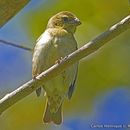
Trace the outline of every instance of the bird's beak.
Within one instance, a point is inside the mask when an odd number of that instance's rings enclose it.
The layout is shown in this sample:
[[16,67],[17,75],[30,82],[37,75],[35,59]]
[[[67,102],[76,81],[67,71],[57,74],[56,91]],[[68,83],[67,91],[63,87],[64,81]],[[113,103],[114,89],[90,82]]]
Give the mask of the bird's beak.
[[76,17],[74,20],[74,24],[77,26],[81,24],[81,21]]
[[71,24],[73,24],[77,26],[81,24],[80,20],[76,17],[75,19],[71,20]]

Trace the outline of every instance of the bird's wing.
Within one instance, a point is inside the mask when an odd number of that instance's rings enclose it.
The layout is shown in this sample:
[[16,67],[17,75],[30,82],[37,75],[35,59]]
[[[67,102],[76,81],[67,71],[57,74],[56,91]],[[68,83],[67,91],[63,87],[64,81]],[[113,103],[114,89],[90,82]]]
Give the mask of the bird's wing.
[[74,74],[73,79],[69,87],[68,94],[68,99],[71,99],[73,93],[75,88],[76,78],[77,80],[78,68],[78,63],[77,63],[73,65],[74,67],[73,74],[74,72],[73,76]]
[[[50,35],[46,30],[39,38],[37,41],[36,45],[34,49],[32,61],[32,74],[33,78],[40,74],[42,72],[47,69],[46,61],[48,53],[48,50],[51,44],[52,39]],[[37,96],[40,96],[41,92],[41,88],[40,86],[37,90],[36,88],[36,92]]]
[[47,53],[48,55],[48,50],[51,44],[52,39],[50,35],[46,30],[39,38],[37,41],[36,45],[34,49],[32,61],[32,76],[35,77],[42,72],[47,69],[46,67],[48,66],[45,64]]

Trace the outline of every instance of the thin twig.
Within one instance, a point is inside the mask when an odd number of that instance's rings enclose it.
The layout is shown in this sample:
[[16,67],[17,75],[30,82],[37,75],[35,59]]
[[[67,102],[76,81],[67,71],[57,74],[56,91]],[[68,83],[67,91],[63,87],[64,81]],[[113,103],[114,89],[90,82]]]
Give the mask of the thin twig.
[[1,43],[15,47],[29,51],[32,51],[32,49],[21,45],[18,45],[15,43],[3,40],[0,39],[0,43]]
[[86,44],[82,47],[71,54],[63,59],[61,62],[56,64],[47,70],[43,72],[38,76],[37,76],[35,80],[33,80],[33,79],[29,81],[23,85],[19,87],[19,88],[8,94],[0,100],[0,113],[4,112],[6,109],[13,105],[17,102],[25,97],[31,93],[37,88],[41,85],[49,80],[54,77],[61,73],[63,70],[77,61],[81,59],[86,56],[88,56],[93,53],[97,51],[100,48],[106,43],[114,38],[125,31],[130,28],[130,15],[129,15],[121,21],[110,28],[105,32],[95,38]]

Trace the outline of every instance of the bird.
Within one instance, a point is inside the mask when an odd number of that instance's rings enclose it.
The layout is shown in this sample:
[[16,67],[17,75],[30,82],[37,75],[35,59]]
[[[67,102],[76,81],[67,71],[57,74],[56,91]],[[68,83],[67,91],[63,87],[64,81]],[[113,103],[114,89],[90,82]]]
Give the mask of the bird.
[[[81,23],[81,22],[76,16],[76,15],[68,11],[62,11],[52,16],[48,21],[48,23],[45,30],[38,39],[34,48],[32,60],[32,77],[34,78],[44,71],[48,69],[63,58],[64,58],[68,55],[76,50],[77,50],[77,43],[74,36],[76,29]],[[63,119],[62,109],[62,105],[65,99],[69,99],[70,100],[74,91],[75,87],[78,70],[78,62],[74,63],[74,64],[67,68],[61,73],[57,76],[46,82],[41,86],[38,87],[36,91],[37,96],[40,96],[42,87],[45,92],[46,100],[46,106],[45,111],[43,117],[43,122],[47,124],[49,123],[53,123],[57,125],[59,125],[62,123]]]

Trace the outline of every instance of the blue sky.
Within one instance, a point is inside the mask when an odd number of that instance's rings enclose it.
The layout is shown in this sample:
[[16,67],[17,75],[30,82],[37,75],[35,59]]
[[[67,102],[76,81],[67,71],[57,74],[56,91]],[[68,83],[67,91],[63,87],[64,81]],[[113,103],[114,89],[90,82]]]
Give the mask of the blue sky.
[[[0,74],[0,88],[3,90],[15,88],[26,81],[30,79],[31,79],[31,52],[30,52],[13,47],[2,44],[0,44]],[[5,25],[0,29],[0,39],[1,39],[13,42],[17,44],[21,44],[32,48],[31,43],[30,46],[27,46],[30,44],[25,44],[31,42],[28,37],[25,29],[20,21],[20,18],[25,15],[24,14],[31,9],[35,9],[35,8],[40,6],[38,5],[42,2],[37,2],[34,0],[32,0],[27,6],[14,17]]]

